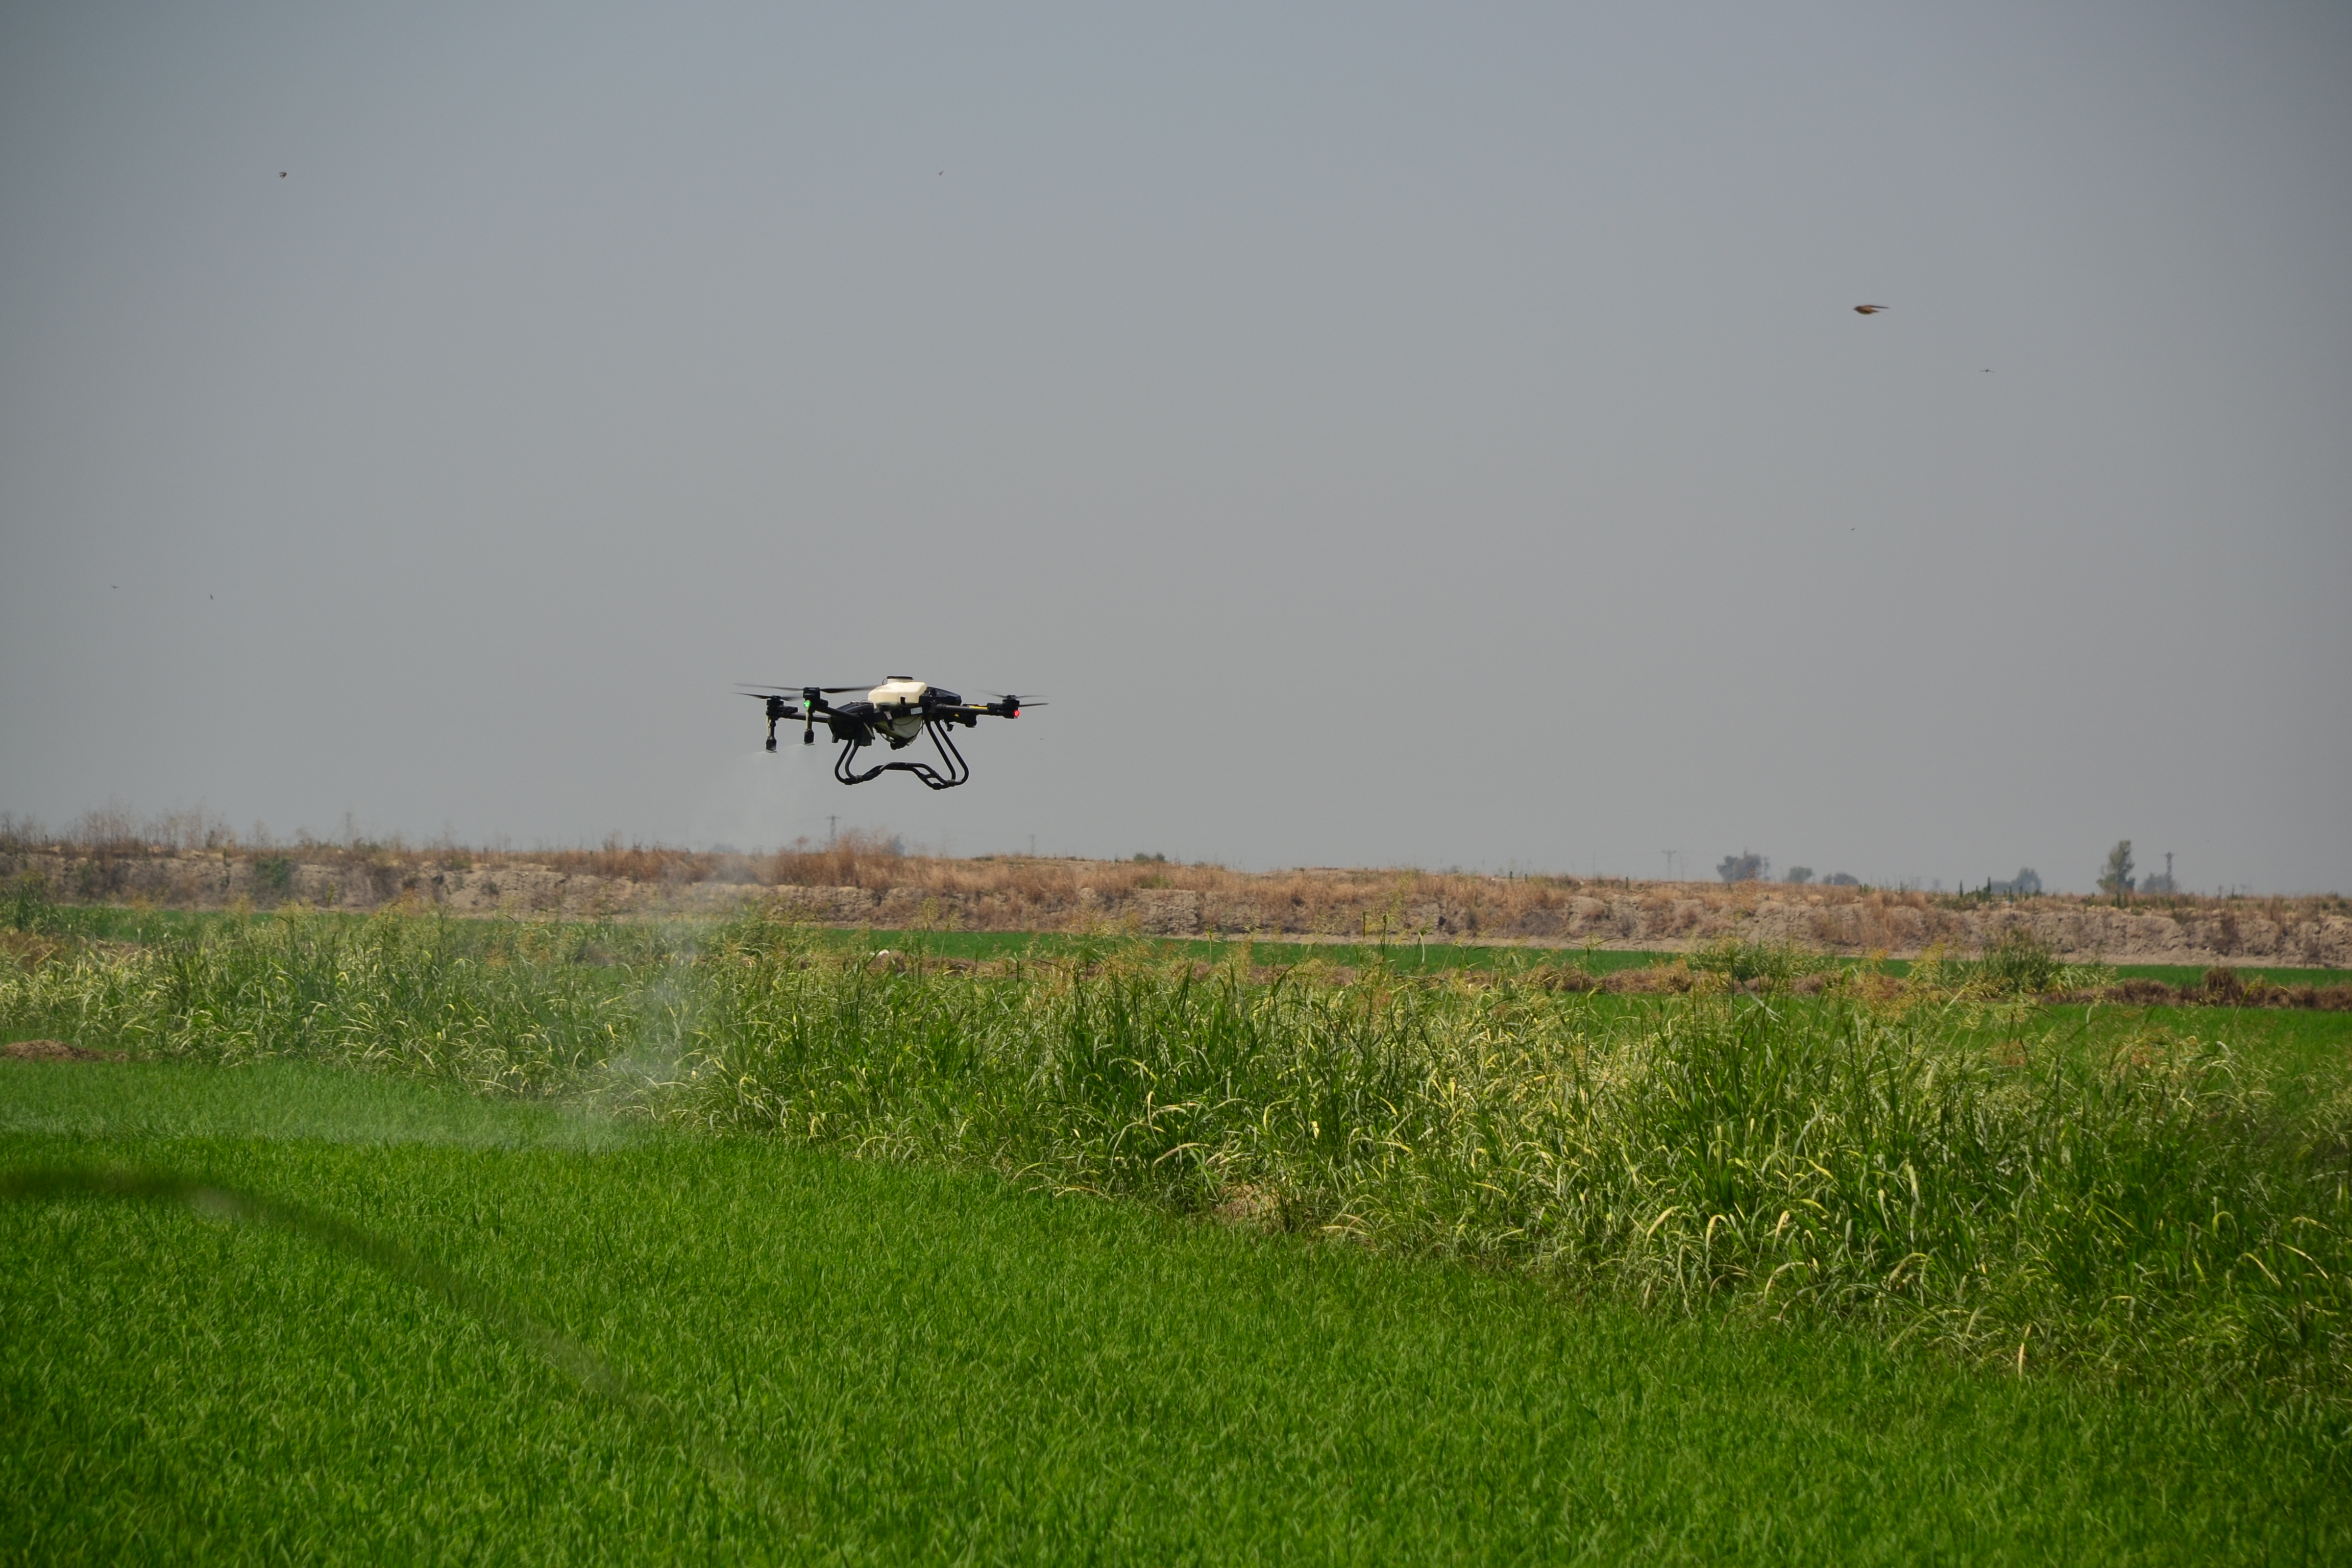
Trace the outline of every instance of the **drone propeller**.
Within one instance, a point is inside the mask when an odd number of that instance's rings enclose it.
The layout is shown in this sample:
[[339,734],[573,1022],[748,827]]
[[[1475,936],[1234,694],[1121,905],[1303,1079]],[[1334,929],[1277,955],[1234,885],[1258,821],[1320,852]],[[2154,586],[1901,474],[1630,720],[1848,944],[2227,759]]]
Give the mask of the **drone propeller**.
[[758,683],[737,683],[740,686],[751,689],[751,692],[763,693],[772,691],[786,695],[797,695],[814,690],[828,695],[870,690],[876,683],[855,686],[819,687],[803,686],[770,686]]
[[1025,708],[1049,705],[1043,698],[1024,697],[1009,693],[990,693],[994,701],[1001,704],[1009,704],[1016,710]]

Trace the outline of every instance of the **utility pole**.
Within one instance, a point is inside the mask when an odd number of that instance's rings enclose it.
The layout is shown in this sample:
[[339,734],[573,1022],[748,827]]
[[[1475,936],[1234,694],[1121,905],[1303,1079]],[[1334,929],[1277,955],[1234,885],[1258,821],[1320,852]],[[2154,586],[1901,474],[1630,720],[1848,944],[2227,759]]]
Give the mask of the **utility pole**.
[[1665,868],[1664,879],[1669,881],[1673,880],[1673,850],[1662,850],[1661,853],[1664,859]]
[[828,814],[828,844],[830,845],[837,839],[837,815]]

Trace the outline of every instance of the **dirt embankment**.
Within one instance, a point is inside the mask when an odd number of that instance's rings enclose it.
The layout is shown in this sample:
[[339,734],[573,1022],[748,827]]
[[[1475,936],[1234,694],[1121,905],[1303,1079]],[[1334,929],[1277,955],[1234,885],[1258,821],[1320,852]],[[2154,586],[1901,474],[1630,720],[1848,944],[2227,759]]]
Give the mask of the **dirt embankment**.
[[714,912],[760,900],[831,925],[1200,935],[1515,942],[1550,946],[1679,951],[1732,935],[1838,952],[1912,956],[1934,945],[1972,952],[2012,929],[2026,929],[2070,961],[2352,968],[2352,903],[2339,897],[2255,900],[2184,896],[2126,903],[2063,897],[1994,901],[1863,889],[1476,876],[1404,870],[1313,869],[1249,874],[1210,866],[1003,858],[964,859],[907,856],[853,842],[834,847],[754,858],[663,850],[591,850],[519,855],[320,847],[282,851],[105,852],[61,847],[0,851],[0,884],[29,879],[55,901],[208,909],[293,905],[362,911],[401,904],[460,913],[580,917]]
[[572,871],[525,858],[400,859],[333,851],[310,858],[268,854],[79,855],[29,852],[0,855],[0,880],[12,885],[28,875],[43,885],[46,897],[63,904],[126,904],[202,910],[290,907],[365,912],[403,904],[468,915],[557,915],[579,917],[652,912],[693,912],[728,908],[759,889],[756,884],[706,879],[644,881]]

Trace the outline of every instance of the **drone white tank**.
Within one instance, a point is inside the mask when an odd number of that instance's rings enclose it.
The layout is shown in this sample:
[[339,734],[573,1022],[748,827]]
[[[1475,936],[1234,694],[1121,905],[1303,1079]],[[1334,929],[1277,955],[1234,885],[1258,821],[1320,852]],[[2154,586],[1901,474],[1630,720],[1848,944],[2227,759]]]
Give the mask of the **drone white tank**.
[[892,677],[868,693],[868,700],[884,710],[879,725],[890,737],[894,750],[920,736],[923,721],[919,714],[920,703],[929,683],[907,678]]

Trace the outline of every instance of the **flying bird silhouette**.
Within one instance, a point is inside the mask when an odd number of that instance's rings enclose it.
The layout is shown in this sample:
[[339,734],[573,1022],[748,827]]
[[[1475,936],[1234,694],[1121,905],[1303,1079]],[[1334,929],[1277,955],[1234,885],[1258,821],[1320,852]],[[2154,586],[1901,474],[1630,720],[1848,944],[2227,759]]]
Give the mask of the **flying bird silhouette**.
[[1890,308],[1881,305],[1872,304],[1863,304],[1853,308],[1856,313],[1870,315],[1885,310]]
[[288,177],[288,173],[281,171],[279,178],[283,179]]

